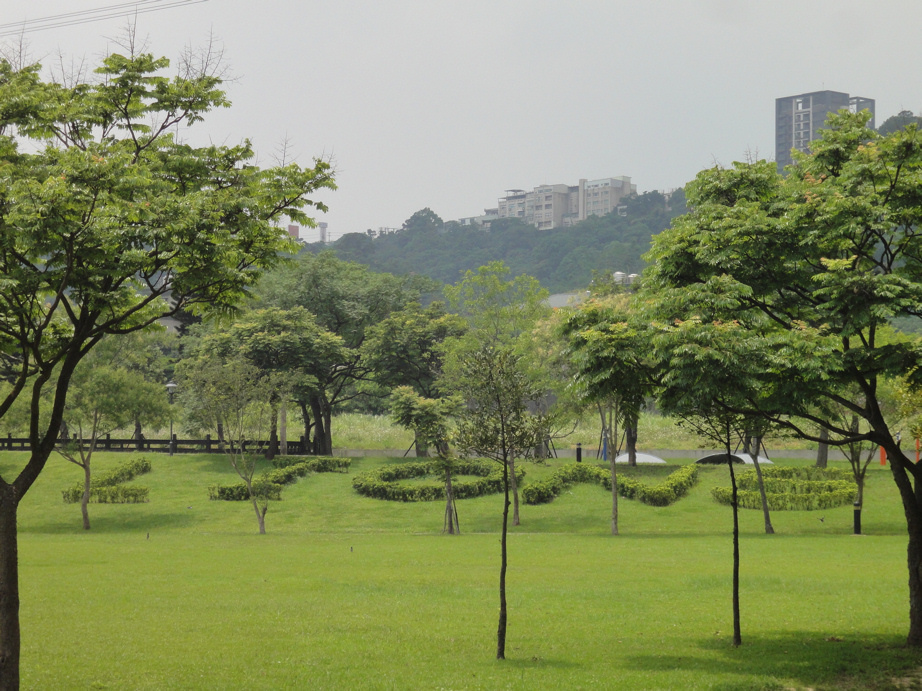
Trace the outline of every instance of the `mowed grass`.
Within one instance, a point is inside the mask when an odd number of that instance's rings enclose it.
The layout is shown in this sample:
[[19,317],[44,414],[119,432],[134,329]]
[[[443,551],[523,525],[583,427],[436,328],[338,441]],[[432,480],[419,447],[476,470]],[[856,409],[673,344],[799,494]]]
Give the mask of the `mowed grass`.
[[[350,474],[316,474],[288,487],[267,514],[267,535],[260,536],[249,504],[208,501],[207,486],[237,479],[221,455],[152,456],[154,472],[135,481],[150,488],[150,504],[91,506],[92,531],[80,529],[79,506],[62,504],[60,490],[79,480],[80,470],[54,457],[19,509],[24,688],[61,689],[269,688],[356,689],[533,689],[556,688],[687,689],[886,688],[919,683],[920,653],[904,648],[908,614],[905,524],[889,471],[876,465],[871,469],[861,536],[851,536],[852,508],[772,514],[777,535],[764,536],[761,512],[742,511],[741,568],[742,648],[731,647],[731,512],[710,500],[710,487],[728,483],[726,468],[702,468],[700,484],[674,507],[656,508],[621,500],[620,537],[610,537],[610,495],[599,487],[577,484],[548,506],[521,506],[522,525],[510,530],[508,660],[495,661],[501,495],[458,501],[462,536],[442,536],[442,503],[401,504],[363,498],[351,491],[351,474],[402,459],[355,459]],[[625,471],[657,483],[671,467],[647,467]],[[0,469],[6,478],[22,455],[0,452]],[[528,479],[549,475],[559,462],[527,467]],[[97,468],[110,468],[128,456],[99,454]]]

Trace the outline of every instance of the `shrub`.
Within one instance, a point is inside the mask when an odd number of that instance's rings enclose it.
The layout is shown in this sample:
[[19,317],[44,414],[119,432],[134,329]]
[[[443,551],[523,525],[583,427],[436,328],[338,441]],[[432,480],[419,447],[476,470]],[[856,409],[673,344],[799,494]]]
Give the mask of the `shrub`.
[[272,460],[273,467],[280,469],[304,463],[308,464],[313,472],[348,472],[351,465],[351,460],[347,458],[327,457],[319,456],[315,457],[295,456],[279,456]]
[[[857,496],[857,487],[849,471],[838,469],[825,469],[813,467],[768,467],[762,469],[767,504],[770,510],[811,510],[828,509],[853,503]],[[740,508],[761,509],[762,505],[755,469],[742,472],[737,479],[738,490],[738,504]],[[719,503],[727,505],[731,504],[732,488],[717,487],[712,489],[712,495]]]
[[[241,482],[233,485],[209,486],[208,491],[210,500],[237,501],[250,501],[250,495],[245,483]],[[261,482],[257,480],[253,484],[254,492],[258,498],[276,501],[281,500],[282,485],[269,482]]]
[[[258,497],[276,501],[280,500],[283,486],[294,483],[298,478],[304,477],[312,472],[346,472],[351,464],[350,459],[327,457],[301,457],[283,456],[273,460],[274,469],[268,471],[253,480],[254,491]],[[233,485],[221,486],[209,486],[208,491],[210,500],[237,501],[248,501],[250,496],[245,483],[241,482]]]
[[[652,506],[666,506],[670,505],[686,494],[697,481],[698,467],[692,463],[681,467],[672,473],[659,485],[648,485],[632,478],[620,477],[618,484],[618,494],[623,497],[636,500]],[[589,464],[571,463],[563,466],[555,472],[551,478],[528,485],[522,489],[523,501],[528,504],[548,503],[558,496],[567,486],[579,482],[593,482],[611,490],[611,472],[606,468]]]
[[[120,464],[113,469],[96,475],[91,480],[90,494],[89,501],[95,503],[144,503],[148,502],[149,489],[141,487],[125,487],[121,484],[131,481],[139,475],[145,474],[151,471],[151,464],[149,460],[142,457]],[[70,488],[61,491],[64,503],[79,503],[82,499],[84,488],[83,483],[78,483]]]
[[[353,487],[360,495],[383,500],[411,502],[445,499],[444,482],[435,483],[403,484],[398,481],[443,474],[438,461],[404,463],[387,466],[360,474],[353,478]],[[452,480],[453,493],[456,499],[471,498],[503,491],[503,473],[501,465],[491,461],[467,459],[453,461],[452,474],[477,476],[476,480]],[[516,467],[516,477],[519,481],[525,477],[524,469]]]

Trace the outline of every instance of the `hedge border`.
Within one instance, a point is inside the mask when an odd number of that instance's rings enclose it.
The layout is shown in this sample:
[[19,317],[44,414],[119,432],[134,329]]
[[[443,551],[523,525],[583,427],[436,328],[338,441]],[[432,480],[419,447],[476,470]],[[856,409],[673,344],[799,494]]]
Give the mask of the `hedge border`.
[[[113,469],[91,478],[90,496],[89,501],[93,503],[106,503],[110,504],[131,503],[147,503],[149,499],[149,488],[143,487],[125,487],[123,483],[130,482],[138,476],[151,472],[152,468],[151,463],[147,458],[142,457],[121,463]],[[83,483],[78,483],[73,486],[62,491],[63,502],[69,504],[77,503],[82,500],[84,489]]]
[[[399,480],[423,477],[442,473],[440,461],[410,462],[385,466],[354,476],[352,482],[354,491],[366,497],[390,501],[413,502],[441,500],[446,498],[444,483],[419,484],[409,485],[400,483]],[[452,464],[453,474],[478,476],[478,480],[453,480],[452,487],[455,499],[473,498],[503,491],[503,478],[502,465],[492,461],[473,459],[457,459]],[[517,482],[525,477],[525,470],[519,466],[515,469]]]
[[[300,478],[312,473],[347,472],[351,465],[351,460],[347,458],[323,457],[294,457],[286,456],[273,459],[274,468],[254,479],[253,488],[258,497],[275,501],[281,500],[281,493],[284,485],[292,484]],[[250,494],[244,481],[230,485],[214,485],[208,487],[209,500],[221,501],[246,501],[250,499]]]
[[[842,469],[825,469],[813,467],[765,467],[762,471],[768,509],[775,511],[798,510],[821,510],[835,508],[853,503],[857,497],[857,487],[850,472]],[[761,509],[763,505],[758,487],[758,479],[754,469],[741,473],[737,479],[738,490],[737,501],[740,508]],[[714,487],[711,491],[712,497],[719,503],[730,506],[732,497],[732,488]]]
[[[618,477],[618,494],[623,497],[637,500],[650,506],[669,506],[685,496],[698,480],[698,465],[688,464],[680,467],[657,485],[650,485],[628,477]],[[610,491],[612,486],[610,470],[604,467],[589,464],[571,463],[561,467],[548,479],[527,485],[522,492],[523,501],[527,504],[539,504],[552,502],[566,487],[579,482],[586,482],[598,484]]]

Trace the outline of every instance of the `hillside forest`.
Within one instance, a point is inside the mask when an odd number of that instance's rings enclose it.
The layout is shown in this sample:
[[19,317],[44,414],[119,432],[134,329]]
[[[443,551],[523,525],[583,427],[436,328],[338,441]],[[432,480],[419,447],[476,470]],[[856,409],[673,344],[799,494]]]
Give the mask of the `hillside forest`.
[[641,272],[645,265],[642,257],[650,248],[651,238],[669,226],[672,219],[686,212],[684,191],[680,189],[667,196],[655,190],[627,198],[619,210],[603,216],[592,216],[568,229],[540,230],[518,219],[501,219],[492,223],[490,230],[453,221],[445,222],[428,207],[416,212],[395,231],[381,233],[369,230],[364,233],[349,233],[328,244],[316,243],[307,245],[305,251],[313,253],[331,249],[339,259],[362,264],[377,272],[401,275],[418,273],[448,285],[458,281],[464,273],[493,261],[501,261],[516,275],[526,274],[535,278],[552,293],[582,289],[592,281],[594,274],[620,271],[628,274]]

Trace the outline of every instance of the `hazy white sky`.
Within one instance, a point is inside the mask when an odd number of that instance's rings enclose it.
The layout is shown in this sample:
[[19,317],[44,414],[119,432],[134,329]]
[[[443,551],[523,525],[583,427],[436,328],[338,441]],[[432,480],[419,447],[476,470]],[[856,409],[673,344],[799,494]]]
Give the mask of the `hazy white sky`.
[[[234,80],[225,86],[234,106],[196,126],[197,135],[222,144],[252,138],[266,166],[285,136],[302,164],[317,156],[333,157],[340,190],[323,195],[331,210],[317,219],[328,222],[331,237],[378,227],[395,227],[427,205],[446,220],[479,214],[508,189],[623,175],[631,176],[640,191],[680,187],[706,166],[742,159],[750,152],[774,159],[774,98],[825,88],[877,99],[877,124],[902,109],[922,111],[921,44],[922,2],[911,0],[582,0],[575,2],[520,0],[212,0],[138,16],[138,34],[148,38],[149,51],[175,59],[185,45],[205,45],[212,34],[223,46]],[[124,32],[126,20],[121,18],[25,34],[32,55],[48,65],[61,54],[95,62]],[[113,4],[124,0],[3,0],[0,25]]]

